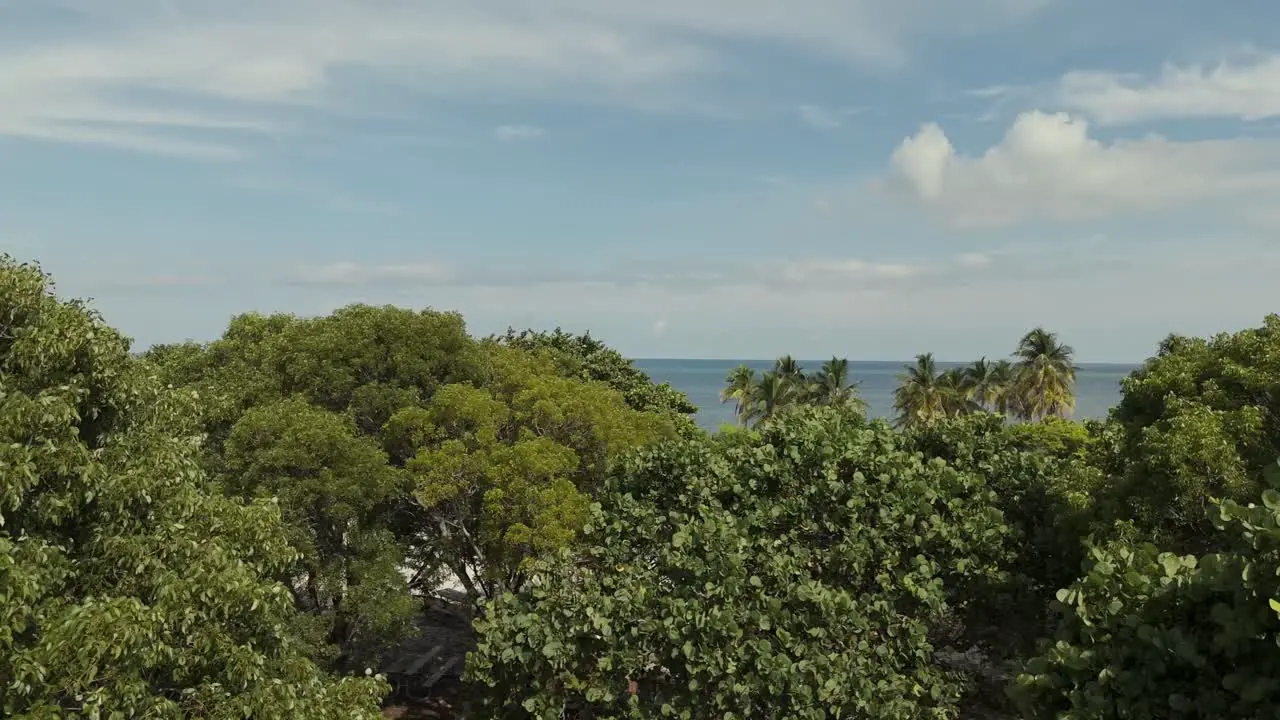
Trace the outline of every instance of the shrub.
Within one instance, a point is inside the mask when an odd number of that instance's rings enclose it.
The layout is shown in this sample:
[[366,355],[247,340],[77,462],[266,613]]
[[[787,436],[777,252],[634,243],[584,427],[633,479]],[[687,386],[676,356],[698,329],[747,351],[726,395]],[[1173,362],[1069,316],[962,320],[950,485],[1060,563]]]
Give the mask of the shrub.
[[1266,491],[1263,506],[1242,506],[1228,500],[1219,504],[1213,518],[1227,550],[1202,557],[1161,552],[1153,545],[1115,542],[1091,549],[1085,577],[1057,594],[1063,617],[1055,640],[1018,675],[1013,694],[1028,716],[1048,718],[1275,718],[1280,697],[1280,530],[1280,493]]
[[949,614],[948,587],[996,572],[1008,531],[983,478],[910,453],[887,425],[834,409],[815,408],[783,415],[757,431],[668,444],[634,457],[611,481],[584,534],[582,554],[538,564],[532,583],[489,604],[477,626],[481,639],[467,671],[480,688],[477,716],[504,718],[699,718],[950,717],[962,690],[963,680],[934,663],[930,632]]

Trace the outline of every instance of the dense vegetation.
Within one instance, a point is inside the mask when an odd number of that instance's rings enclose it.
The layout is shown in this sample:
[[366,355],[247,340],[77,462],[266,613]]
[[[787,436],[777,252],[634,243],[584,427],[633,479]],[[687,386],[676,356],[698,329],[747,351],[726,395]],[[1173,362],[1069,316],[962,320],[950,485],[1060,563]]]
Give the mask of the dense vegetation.
[[761,376],[735,369],[724,393],[744,425],[706,435],[693,424],[687,397],[650,379],[597,339],[555,331],[473,339],[457,314],[352,305],[324,317],[241,315],[213,342],[154,347],[140,358],[84,304],[58,299],[39,268],[0,259],[0,715],[6,717],[375,718],[389,685],[368,669],[417,627],[425,598],[455,584],[474,602],[478,648],[469,660],[466,690],[474,718],[937,718],[1001,716],[1096,718],[1274,717],[1280,693],[1280,317],[1268,316],[1261,327],[1204,340],[1172,336],[1123,385],[1122,399],[1105,422],[1073,422],[1073,350],[1043,328],[1026,334],[1010,359],[943,371],[924,353],[901,377],[895,423],[868,420],[845,361],[833,359],[809,374],[787,357]]

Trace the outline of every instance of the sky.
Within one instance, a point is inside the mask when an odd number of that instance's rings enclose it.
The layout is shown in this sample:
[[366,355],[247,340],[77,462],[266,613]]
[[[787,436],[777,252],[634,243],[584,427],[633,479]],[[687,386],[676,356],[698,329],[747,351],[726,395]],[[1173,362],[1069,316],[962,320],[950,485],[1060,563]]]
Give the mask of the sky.
[[1218,5],[1189,0],[969,0],[471,0],[0,0],[0,252],[40,262],[65,296],[86,298],[137,344],[216,339],[233,315],[253,311],[318,315],[354,301],[460,311],[475,335],[523,327],[587,330],[633,357],[765,358],[780,355],[895,360],[930,350],[943,360],[1007,355],[1025,330],[1042,324],[1073,346],[1080,361],[1141,361],[1170,333],[1205,335],[1257,326],[1280,302],[1280,4],[1244,0]]

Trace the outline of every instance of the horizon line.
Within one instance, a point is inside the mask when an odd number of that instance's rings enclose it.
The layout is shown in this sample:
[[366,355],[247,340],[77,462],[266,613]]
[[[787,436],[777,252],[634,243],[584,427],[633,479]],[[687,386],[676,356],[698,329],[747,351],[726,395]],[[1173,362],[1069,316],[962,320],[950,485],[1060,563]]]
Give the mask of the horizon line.
[[[642,357],[637,356],[627,358],[635,362],[658,361],[681,361],[761,363],[770,363],[775,362],[777,358],[704,357]],[[1147,360],[1137,361],[1119,361],[1077,360],[1077,366],[1088,365],[1096,366],[1101,365],[1132,367],[1141,367]],[[900,363],[911,364],[912,359],[864,359],[842,358],[851,363]],[[971,359],[963,360],[946,360],[935,357],[935,362],[945,364],[968,364],[975,361]],[[828,360],[815,358],[797,358],[796,361],[802,363],[811,362],[822,363]]]

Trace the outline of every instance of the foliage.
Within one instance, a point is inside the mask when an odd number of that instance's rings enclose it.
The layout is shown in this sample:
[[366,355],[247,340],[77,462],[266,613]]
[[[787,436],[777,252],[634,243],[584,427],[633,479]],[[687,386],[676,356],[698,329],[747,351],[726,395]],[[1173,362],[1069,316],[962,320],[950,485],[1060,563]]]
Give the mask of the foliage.
[[1057,594],[1063,617],[1056,641],[1030,662],[1017,679],[1015,694],[1028,716],[1050,718],[1274,718],[1280,697],[1280,526],[1280,494],[1269,490],[1263,496],[1264,506],[1243,507],[1227,499],[1213,516],[1226,550],[1200,558],[1159,551],[1154,545],[1117,543],[1091,549],[1086,577]]
[[816,373],[808,376],[794,358],[789,355],[777,358],[773,369],[757,378],[754,370],[743,364],[735,368],[726,376],[726,386],[721,393],[721,402],[735,402],[735,417],[743,424],[766,420],[789,408],[814,405],[843,408],[864,412],[867,404],[859,397],[857,384],[849,379],[848,360],[835,357],[824,363]]
[[331,680],[318,671],[287,631],[295,616],[287,588],[266,579],[292,564],[294,555],[274,503],[244,504],[210,491],[197,463],[192,394],[165,391],[128,352],[128,343],[81,303],[59,301],[40,270],[0,257],[0,521],[0,714],[8,718],[119,717],[236,719],[250,717],[375,718],[386,686],[379,678]]
[[387,457],[374,439],[358,435],[354,420],[296,398],[251,408],[235,425],[225,445],[225,489],[238,497],[278,499],[293,545],[301,559],[282,579],[291,588],[298,608],[326,618],[328,652],[339,653],[338,667],[352,667],[375,662],[380,649],[392,645],[412,629],[410,620],[417,610],[399,568],[405,555],[390,530],[397,501],[409,490],[405,477],[387,464]]
[[622,395],[605,384],[562,378],[548,358],[497,345],[490,347],[493,375],[488,386],[448,385],[440,389],[425,408],[400,411],[389,424],[397,433],[412,437],[418,449],[406,467],[417,482],[416,496],[437,521],[435,545],[469,593],[487,597],[522,585],[529,558],[565,547],[586,520],[591,493],[597,489],[612,461],[631,450],[677,435],[671,415],[636,411],[627,405]]
[[1054,457],[1085,459],[1091,440],[1088,428],[1084,424],[1059,417],[1049,417],[1035,423],[1023,423],[1010,426],[1009,431],[1020,449],[1042,452]]
[[1116,478],[1106,504],[1112,520],[1130,520],[1131,532],[1175,551],[1200,553],[1214,550],[1217,536],[1207,521],[1208,498],[1215,497],[1246,502],[1274,484],[1264,481],[1264,469],[1280,455],[1280,316],[1269,315],[1262,327],[1218,336],[1208,340],[1171,336],[1161,344],[1158,354],[1123,382],[1123,399],[1112,413],[1115,437],[1108,454],[1099,459]]
[[370,662],[407,632],[418,608],[401,573],[423,520],[412,506],[409,481],[400,468],[404,458],[383,453],[383,425],[401,408],[418,406],[442,385],[484,377],[486,360],[457,314],[352,305],[320,318],[249,314],[235,317],[222,337],[205,346],[191,344],[153,348],[146,357],[168,381],[200,393],[200,417],[208,440],[203,464],[229,493],[238,497],[279,497],[298,561],[279,575],[292,590],[296,606],[310,615],[309,632],[314,655],[346,668]]
[[1066,449],[1086,431],[1077,423],[1065,421],[1010,425],[997,415],[975,413],[911,427],[904,433],[904,446],[920,453],[927,459],[941,459],[960,471],[981,475],[995,494],[997,503],[1009,525],[1012,556],[1006,567],[1011,573],[999,584],[972,590],[966,642],[976,642],[996,656],[1008,657],[1011,653],[1031,649],[1042,632],[1052,592],[1076,579],[1083,557],[1082,537],[1088,533],[1093,516],[1092,497],[1101,481],[1100,473],[1082,461],[1079,452]]
[[669,412],[681,415],[693,415],[698,409],[683,393],[672,388],[668,383],[654,384],[647,374],[633,366],[632,362],[588,333],[575,336],[558,328],[553,332],[515,331],[511,329],[495,340],[505,345],[533,351],[552,349],[567,375],[588,381],[604,382],[622,394],[628,405],[636,410],[650,412]]
[[1072,363],[1074,349],[1060,341],[1056,334],[1037,326],[1022,337],[1014,353],[1015,358],[1013,383],[1014,409],[1019,417],[1029,420],[1068,416],[1074,409],[1074,383],[1077,368]]
[[955,390],[955,385],[949,386],[940,376],[932,353],[917,354],[915,366],[906,366],[906,373],[900,377],[900,383],[894,394],[894,405],[898,415],[897,424],[901,427],[930,422],[947,416],[956,399],[949,394]]
[[949,613],[948,588],[994,573],[1008,533],[983,478],[916,455],[882,421],[870,424],[851,409],[811,408],[780,415],[757,430],[721,434],[712,439],[666,444],[630,460],[611,482],[584,533],[583,556],[539,563],[534,584],[496,599],[476,626],[482,638],[467,671],[481,688],[479,716],[499,718],[677,717],[696,718],[951,717],[963,682],[934,663],[930,632]]

